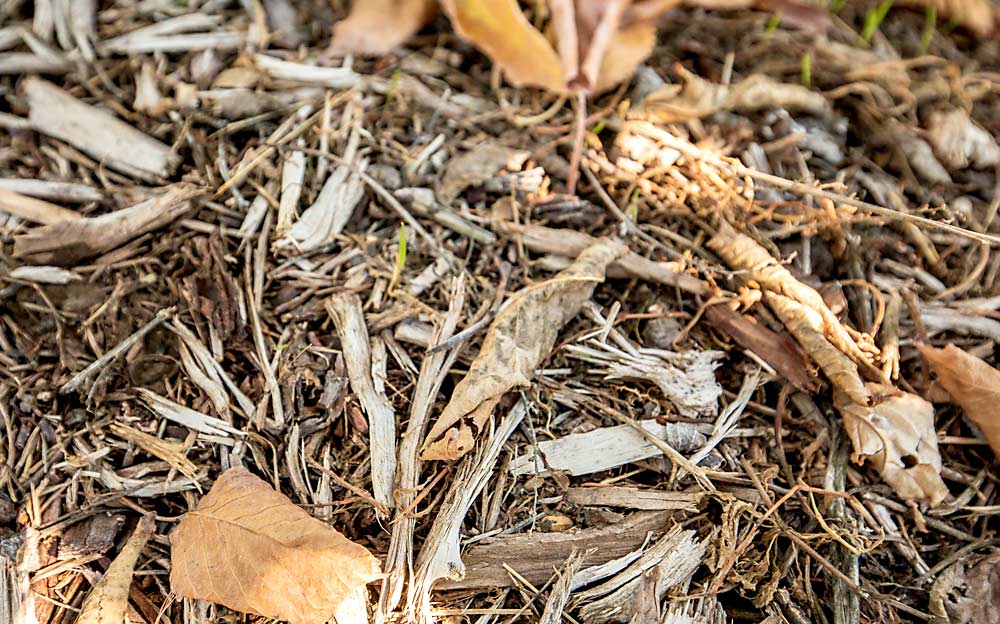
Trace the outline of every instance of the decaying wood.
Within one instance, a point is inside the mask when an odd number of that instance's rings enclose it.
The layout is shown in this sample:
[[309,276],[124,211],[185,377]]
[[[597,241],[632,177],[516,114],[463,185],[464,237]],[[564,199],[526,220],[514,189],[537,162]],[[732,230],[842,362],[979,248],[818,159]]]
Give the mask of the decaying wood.
[[154,231],[171,223],[190,211],[193,207],[191,200],[203,193],[200,189],[185,183],[178,183],[165,188],[160,194],[128,208],[91,218],[62,221],[34,229],[15,238],[14,256],[27,262],[39,264],[70,265],[78,261],[112,250],[143,234]]
[[139,131],[104,111],[82,102],[53,84],[37,78],[29,78],[23,84],[30,111],[29,121],[35,130],[66,142],[95,157],[108,166],[144,181],[155,182],[170,175],[179,159],[167,145]]
[[[537,442],[537,449],[517,457],[511,462],[510,469],[514,475],[541,473],[549,470],[563,471],[575,476],[595,473],[638,461],[661,455],[663,451],[629,425],[620,425],[596,429],[588,432],[568,435],[557,439]],[[664,440],[672,447],[681,452],[690,452],[705,444],[706,438],[694,425],[683,423],[673,423],[661,424],[655,420],[641,421],[641,427],[654,436]]]
[[351,386],[368,417],[368,423],[371,440],[370,447],[372,470],[372,484],[374,497],[389,510],[395,506],[393,490],[397,462],[396,449],[396,428],[395,413],[384,392],[377,391],[372,378],[372,362],[370,340],[365,322],[360,300],[356,294],[346,292],[331,296],[325,303],[326,310],[334,322],[339,336]]
[[156,530],[154,518],[151,514],[142,517],[130,538],[84,601],[77,620],[78,624],[117,624],[125,620],[128,603],[129,589],[132,584],[134,571],[138,558],[146,544]]
[[0,185],[0,211],[8,213],[28,221],[47,225],[70,221],[75,221],[83,219],[82,215],[72,210],[7,189]]
[[568,503],[583,506],[603,506],[652,511],[665,511],[672,510],[696,512],[705,495],[700,492],[691,493],[681,492],[666,492],[658,490],[619,486],[607,486],[603,487],[570,487],[563,498]]
[[78,183],[36,179],[14,178],[0,178],[0,189],[40,199],[73,203],[99,202],[104,200],[105,196],[101,191],[88,185]]
[[661,349],[638,349],[630,353],[596,343],[592,346],[572,345],[566,347],[567,356],[603,366],[599,371],[608,380],[632,380],[641,379],[654,383],[683,417],[695,418],[717,415],[717,402],[723,390],[716,380],[715,373],[722,352],[706,351],[673,352]]
[[474,454],[466,457],[459,468],[417,557],[411,582],[408,586],[406,609],[410,616],[429,622],[431,591],[441,579],[460,579],[466,574],[460,551],[460,531],[466,515],[473,502],[485,486],[494,469],[504,444],[526,415],[528,407],[524,400],[519,400],[497,425],[490,437]]
[[578,593],[574,599],[581,603],[580,612],[585,621],[600,624],[611,622],[628,622],[632,617],[634,605],[645,571],[655,569],[658,576],[655,592],[661,597],[672,587],[689,582],[692,575],[701,564],[706,548],[705,542],[697,539],[695,531],[681,530],[679,526],[675,526],[644,552],[641,556],[616,575],[598,585]]
[[551,591],[547,600],[542,614],[539,620],[539,624],[559,624],[562,620],[563,613],[571,594],[573,580],[583,563],[583,553],[575,550],[562,566],[557,573],[558,578]]
[[[397,466],[398,506],[388,553],[384,566],[387,576],[383,583],[377,618],[384,618],[397,607],[402,596],[403,584],[413,568],[414,550],[413,540],[417,523],[410,510],[417,493],[422,463],[419,457],[419,449],[430,415],[434,400],[445,380],[445,374],[457,357],[458,351],[447,352],[442,350],[427,354],[421,365],[418,379],[411,406],[407,428],[399,445],[399,461]],[[454,282],[453,293],[446,316],[434,331],[431,342],[437,344],[449,339],[456,329],[465,301],[465,279],[460,275]]]
[[264,72],[274,78],[307,84],[322,86],[335,89],[348,89],[361,83],[361,77],[351,69],[347,67],[324,67],[286,61],[264,54],[255,54],[254,59],[255,64]]
[[541,586],[552,576],[553,570],[557,568],[576,550],[584,553],[584,566],[597,566],[628,555],[640,549],[646,541],[649,534],[662,535],[673,523],[672,514],[659,512],[638,512],[628,516],[623,520],[606,527],[585,529],[578,529],[557,533],[528,533],[488,538],[470,548],[464,557],[465,573],[464,578],[443,580],[436,587],[443,590],[500,587],[512,586],[513,581],[503,565],[508,565],[524,578],[536,586]]
[[34,597],[30,587],[30,574],[38,567],[37,540],[37,532],[31,529],[27,529],[19,533],[0,539],[0,621],[16,624],[29,624],[34,621]]

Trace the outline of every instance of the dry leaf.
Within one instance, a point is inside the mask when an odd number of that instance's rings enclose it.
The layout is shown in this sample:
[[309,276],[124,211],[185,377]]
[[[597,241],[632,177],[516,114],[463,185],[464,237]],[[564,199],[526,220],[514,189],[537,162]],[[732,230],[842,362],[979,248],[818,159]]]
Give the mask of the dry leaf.
[[137,560],[143,548],[155,531],[154,515],[150,514],[142,517],[132,535],[85,600],[75,624],[121,624],[125,621],[129,592]]
[[786,296],[766,293],[767,303],[804,349],[818,364],[834,388],[834,403],[843,418],[844,427],[854,447],[853,459],[857,462],[871,461],[884,479],[900,497],[909,500],[926,501],[933,507],[948,497],[949,493],[940,475],[942,465],[937,443],[933,406],[918,396],[900,391],[891,386],[878,384],[865,384],[858,373],[856,364],[819,332],[822,323],[818,312]]
[[[748,236],[738,232],[727,222],[722,220],[716,235],[706,245],[722,258],[732,269],[748,271],[748,278],[757,282],[764,289],[789,298],[813,311],[815,315],[810,317],[814,322],[814,328],[841,351],[859,364],[870,365],[877,350],[869,336],[857,334],[857,340],[830,309],[816,290],[798,280],[765,249]],[[802,347],[809,351],[808,345]]]
[[437,0],[354,0],[348,17],[335,25],[333,37],[329,49],[329,53],[340,54],[353,53],[357,54],[380,55],[386,54],[412,36],[433,17],[437,10]]
[[815,392],[817,384],[809,363],[798,345],[785,334],[779,334],[762,325],[754,318],[735,311],[724,305],[709,306],[705,313],[705,320],[744,348],[752,352],[773,368],[799,390],[807,392]]
[[485,141],[466,153],[449,160],[436,192],[438,202],[449,208],[455,200],[466,188],[481,184],[495,177],[500,170],[506,167],[512,169],[518,168],[528,156],[528,152],[516,150],[492,141]]
[[458,459],[472,448],[476,435],[490,417],[495,406],[508,391],[529,386],[536,368],[550,352],[562,327],[576,315],[585,302],[589,300],[596,285],[604,280],[606,267],[628,251],[626,246],[618,242],[601,241],[585,249],[572,265],[545,282],[524,289],[515,294],[494,320],[487,333],[480,351],[466,375],[456,387],[451,399],[428,434],[421,455],[422,459]]
[[555,91],[565,91],[566,81],[559,56],[542,33],[533,27],[522,12],[517,0],[442,0],[441,4],[449,16],[458,34],[467,39],[486,53],[504,72],[510,82],[516,86],[527,85],[543,87]]
[[381,577],[377,560],[364,547],[349,540],[336,530],[306,513],[263,481],[242,468],[233,468],[222,474],[195,510],[185,515],[171,536],[171,590],[181,596],[215,602],[239,611],[287,620],[293,624],[323,624],[335,616],[357,608],[356,602],[366,584]]
[[794,112],[803,112],[826,118],[833,116],[832,106],[823,95],[796,84],[783,83],[761,74],[756,74],[731,85],[715,84],[703,79],[678,65],[675,69],[683,81],[683,85],[666,85],[646,97],[640,112],[646,112],[662,123],[667,123],[703,117],[721,111],[735,110],[749,112],[770,108],[779,108]]
[[442,5],[459,34],[484,51],[504,72],[512,84],[537,86],[558,92],[595,92],[608,88],[630,76],[638,64],[652,52],[655,41],[655,17],[678,4],[680,0],[648,0],[637,2],[626,0],[551,0],[548,4],[551,14],[550,33],[555,45],[528,21],[516,0],[441,0]]
[[997,5],[993,0],[900,0],[898,5],[920,8],[934,6],[937,10],[939,18],[947,18],[960,24],[974,33],[982,37],[988,36],[994,32],[1000,15]]
[[978,169],[990,168],[1000,164],[1000,147],[990,133],[977,123],[963,109],[953,109],[949,111],[937,111],[930,116],[927,134],[928,141],[941,161],[948,167],[955,170],[961,170],[971,166]]
[[869,395],[869,405],[859,404],[835,390],[834,401],[844,418],[844,427],[854,446],[853,458],[856,462],[871,461],[900,497],[907,500],[927,501],[933,507],[948,497],[949,493],[940,476],[942,464],[938,448],[933,406],[919,396],[900,391],[891,386],[869,383],[865,387]]
[[997,411],[997,406],[1000,402],[1000,372],[981,359],[953,345],[948,345],[941,349],[926,345],[918,345],[920,352],[930,364],[937,376],[939,382],[951,396],[953,401],[961,406],[966,415],[979,427],[997,457],[1000,457],[1000,415]]
[[983,557],[963,557],[950,566],[937,576],[929,594],[929,609],[932,614],[951,624],[1000,624],[1000,609],[996,609],[1000,602],[1000,553],[994,552]]

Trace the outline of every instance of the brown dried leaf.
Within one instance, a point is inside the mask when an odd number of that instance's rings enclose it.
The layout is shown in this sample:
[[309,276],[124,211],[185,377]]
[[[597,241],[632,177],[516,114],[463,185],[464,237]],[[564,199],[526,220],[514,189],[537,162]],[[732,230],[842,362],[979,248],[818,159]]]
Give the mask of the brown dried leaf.
[[506,167],[513,169],[519,166],[528,156],[527,152],[517,150],[492,141],[487,141],[478,145],[472,150],[449,160],[436,192],[437,200],[448,208],[462,192],[469,187],[481,184],[495,177],[500,170]]
[[844,427],[854,446],[853,458],[857,463],[870,460],[902,499],[928,502],[933,507],[949,497],[949,493],[940,475],[942,465],[938,448],[933,406],[919,396],[900,391],[891,386],[870,383],[866,385],[870,406],[857,403],[834,390],[834,402],[844,418]]
[[604,281],[606,267],[628,251],[626,246],[618,242],[601,241],[585,249],[573,264],[549,280],[521,290],[512,297],[491,324],[480,351],[466,375],[456,387],[451,399],[427,436],[421,456],[425,460],[440,459],[451,460],[458,459],[472,448],[475,437],[489,418],[495,406],[508,391],[529,386],[537,366],[548,356],[562,327],[573,318],[590,298],[597,284]]
[[870,459],[884,479],[903,499],[925,501],[935,506],[950,494],[940,476],[941,462],[934,425],[933,406],[918,396],[902,392],[890,386],[877,384],[864,384],[854,363],[819,332],[820,320],[816,311],[788,297],[767,293],[766,301],[804,349],[820,366],[834,388],[834,402],[843,417],[844,426],[854,446],[854,460],[860,463]]
[[338,614],[356,607],[356,600],[366,584],[381,577],[377,560],[364,547],[349,540],[336,530],[306,513],[263,481],[242,468],[233,468],[222,474],[195,510],[185,515],[171,536],[171,588],[177,595],[216,602],[235,610],[287,620],[293,624],[323,624]]
[[76,624],[120,624],[125,621],[129,592],[136,563],[143,548],[155,531],[154,516],[150,514],[143,517],[126,544],[84,601]]
[[995,552],[983,557],[963,557],[943,571],[936,579],[930,591],[929,600],[929,609],[932,614],[951,624],[1000,624],[1000,611],[996,608],[1000,603],[1000,553]]
[[683,86],[667,85],[650,94],[643,102],[642,110],[661,122],[668,123],[703,117],[720,111],[731,110],[750,112],[768,108],[780,108],[795,112],[804,112],[823,117],[830,117],[833,111],[831,105],[823,95],[797,84],[783,83],[761,74],[756,74],[731,85],[715,84],[703,79],[678,65],[675,69],[683,81]]
[[437,2],[433,0],[354,0],[349,16],[335,25],[333,37],[329,49],[329,53],[342,54],[350,53],[372,55],[383,55],[403,43],[423,27],[437,12]]
[[724,305],[715,305],[708,308],[705,313],[706,321],[742,346],[758,356],[797,388],[806,392],[814,392],[817,388],[814,368],[810,373],[810,364],[797,344],[785,334],[778,334],[758,322],[754,318],[737,312]]
[[953,401],[962,407],[965,413],[980,429],[996,455],[1000,458],[1000,415],[997,411],[997,406],[1000,402],[1000,372],[981,359],[953,345],[948,345],[941,349],[926,345],[918,345],[920,352],[930,364],[937,376],[940,383],[951,396]]
[[939,17],[945,17],[957,22],[977,35],[984,37],[995,32],[1000,13],[994,0],[900,0],[899,5],[920,8],[934,6],[937,10]]

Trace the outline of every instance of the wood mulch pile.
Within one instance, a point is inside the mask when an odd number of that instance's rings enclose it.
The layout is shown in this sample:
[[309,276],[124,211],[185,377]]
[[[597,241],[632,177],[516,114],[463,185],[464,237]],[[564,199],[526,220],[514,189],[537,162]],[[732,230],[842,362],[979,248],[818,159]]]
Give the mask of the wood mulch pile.
[[[998,476],[988,430],[958,394],[949,397],[932,347],[951,345],[994,365],[1000,335],[1000,181],[1000,39],[978,39],[906,9],[893,9],[866,43],[859,38],[870,5],[850,3],[833,17],[826,37],[794,29],[765,12],[678,8],[665,16],[657,50],[630,82],[590,100],[578,192],[565,194],[575,115],[572,100],[510,85],[440,17],[402,50],[374,59],[323,56],[342,2],[139,1],[43,3],[52,14],[0,0],[0,621],[68,624],[145,514],[155,514],[155,530],[138,557],[127,609],[128,622],[261,622],[269,619],[171,593],[171,532],[227,469],[243,466],[308,513],[374,553],[386,577],[366,586],[375,621],[514,622],[993,622],[998,608]],[[1000,384],[952,361],[976,392],[1000,394]]]

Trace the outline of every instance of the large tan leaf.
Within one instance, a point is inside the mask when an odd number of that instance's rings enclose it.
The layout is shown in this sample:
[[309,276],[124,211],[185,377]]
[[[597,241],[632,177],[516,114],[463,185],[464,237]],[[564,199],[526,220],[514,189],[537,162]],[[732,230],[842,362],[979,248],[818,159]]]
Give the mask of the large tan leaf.
[[869,394],[869,405],[859,404],[835,390],[834,401],[844,418],[844,427],[853,444],[855,462],[869,460],[880,472],[884,480],[891,485],[899,496],[908,500],[924,500],[935,506],[948,497],[949,493],[940,476],[942,466],[938,448],[933,406],[919,396],[898,390],[891,386],[870,383],[865,386]]
[[472,448],[476,434],[481,430],[499,401],[508,391],[529,386],[535,370],[552,349],[562,327],[577,315],[580,309],[590,298],[597,284],[603,282],[607,266],[628,251],[624,244],[608,241],[601,241],[585,249],[574,263],[551,279],[517,292],[494,320],[485,337],[480,351],[466,375],[455,388],[451,399],[428,434],[421,456],[425,460],[440,459],[451,460],[458,459]]
[[941,385],[948,391],[954,402],[961,406],[965,413],[980,429],[996,455],[1000,457],[1000,384],[1000,372],[981,359],[950,344],[940,349],[927,345],[918,345],[920,352],[928,361],[936,374]]
[[329,50],[335,53],[348,53],[378,55],[386,54],[412,36],[432,18],[437,10],[437,0],[354,0],[349,16],[336,24]]
[[153,515],[146,515],[139,522],[135,530],[121,551],[84,601],[76,624],[122,624],[125,620],[128,603],[128,598],[135,567],[140,553],[156,529]]
[[485,52],[503,70],[511,84],[539,86],[556,91],[564,91],[565,83],[559,57],[542,33],[533,27],[522,12],[516,0],[441,0],[441,5],[449,16],[457,32]]
[[349,540],[333,528],[306,513],[263,481],[242,468],[233,468],[222,474],[195,510],[185,515],[171,536],[171,588],[177,595],[215,602],[239,611],[287,620],[293,624],[323,624],[340,613],[354,609],[366,584],[381,577],[378,562],[366,548]]

